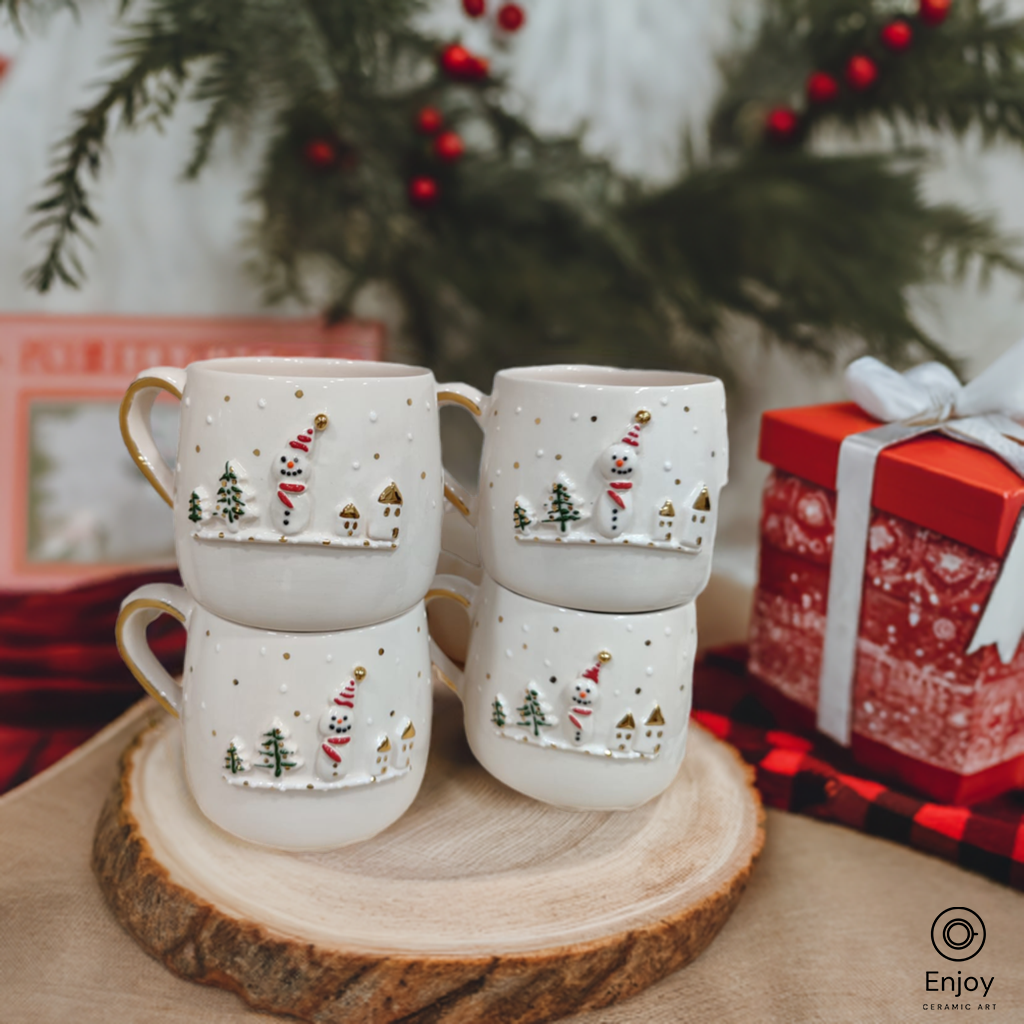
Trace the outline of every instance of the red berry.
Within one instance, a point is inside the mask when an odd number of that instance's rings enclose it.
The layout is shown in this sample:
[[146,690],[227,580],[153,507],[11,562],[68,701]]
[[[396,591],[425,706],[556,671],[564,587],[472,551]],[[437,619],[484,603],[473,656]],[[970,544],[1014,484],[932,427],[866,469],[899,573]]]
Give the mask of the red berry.
[[421,134],[428,135],[433,135],[437,133],[443,125],[443,118],[441,113],[435,108],[427,106],[421,109],[416,118],[416,125],[417,129]]
[[464,143],[460,136],[452,131],[446,131],[438,135],[434,143],[434,150],[439,159],[447,163],[453,163],[459,160],[464,152]]
[[333,166],[337,158],[337,153],[333,144],[325,139],[313,139],[306,143],[303,150],[303,156],[308,166],[315,170],[326,170]]
[[441,53],[440,62],[443,69],[450,75],[454,77],[462,77],[466,75],[471,63],[474,59],[465,48],[457,44],[453,44],[446,47]]
[[481,80],[486,79],[489,73],[489,61],[485,58],[471,56],[465,73],[465,77],[472,80]]
[[525,20],[525,13],[521,7],[515,3],[504,3],[499,10],[497,17],[498,23],[503,30],[510,32],[514,32],[519,30],[522,26]]
[[787,142],[794,138],[799,127],[799,118],[795,111],[787,107],[781,107],[771,110],[767,115],[765,121],[765,128],[769,136],[776,142]]
[[948,16],[951,5],[951,0],[920,0],[919,9],[919,15],[922,21],[929,25],[937,25],[943,22]]
[[878,68],[874,61],[865,55],[855,55],[848,60],[844,74],[850,87],[856,91],[866,91],[874,84],[878,76]]
[[903,20],[896,20],[884,25],[880,31],[880,40],[887,49],[896,52],[903,52],[909,48],[913,39],[913,32],[909,23]]
[[422,209],[433,206],[438,200],[440,195],[438,184],[434,179],[424,176],[420,176],[412,179],[409,183],[408,191],[410,202],[415,206]]
[[806,86],[806,90],[809,101],[814,104],[826,104],[835,100],[839,93],[839,84],[833,76],[821,71],[810,74]]
[[485,11],[485,0],[462,0],[463,9],[468,17],[477,18],[483,15]]
[[6,74],[10,66],[11,62],[7,57],[0,56],[0,79],[2,79]]

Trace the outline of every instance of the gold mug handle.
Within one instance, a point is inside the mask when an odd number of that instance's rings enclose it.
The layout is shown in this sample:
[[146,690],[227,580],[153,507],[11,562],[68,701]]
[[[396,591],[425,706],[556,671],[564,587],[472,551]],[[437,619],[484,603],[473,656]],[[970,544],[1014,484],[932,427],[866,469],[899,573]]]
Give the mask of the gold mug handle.
[[154,654],[147,641],[146,630],[149,624],[163,614],[171,615],[187,629],[195,603],[184,588],[166,584],[152,584],[141,587],[128,596],[122,604],[115,628],[117,646],[122,658],[138,682],[163,708],[176,717],[180,717],[180,685],[164,668]]
[[[482,430],[483,409],[489,397],[471,385],[460,382],[454,382],[439,386],[437,394],[438,409],[454,405],[465,409],[471,413]],[[476,525],[476,510],[477,496],[461,485],[448,471],[444,469],[444,495],[451,503],[472,525]]]
[[[436,600],[450,600],[461,606],[471,616],[472,605],[477,595],[478,587],[471,581],[459,576],[439,573],[434,579],[430,588],[425,596],[424,602],[426,606]],[[430,637],[431,658],[436,670],[445,684],[462,698],[465,679],[463,670],[453,662],[432,637]]]
[[153,404],[161,391],[170,393],[180,401],[184,392],[187,374],[186,370],[174,367],[155,367],[142,372],[126,391],[120,406],[120,427],[123,440],[133,460],[149,482],[168,505],[172,506],[175,487],[175,472],[165,463],[158,450],[152,434],[151,415]]

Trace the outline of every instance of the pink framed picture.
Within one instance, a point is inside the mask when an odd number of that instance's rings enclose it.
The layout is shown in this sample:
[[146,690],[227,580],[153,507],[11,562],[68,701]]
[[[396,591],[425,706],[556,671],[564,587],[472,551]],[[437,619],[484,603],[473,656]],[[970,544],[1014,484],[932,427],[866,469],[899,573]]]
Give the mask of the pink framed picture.
[[[101,317],[0,316],[0,431],[7,442],[0,446],[0,471],[6,484],[0,495],[0,591],[57,589],[144,568],[172,566],[174,561],[170,511],[133,465],[121,441],[117,411],[123,391],[140,370],[157,365],[183,366],[200,359],[229,355],[294,355],[360,359],[383,359],[384,333],[380,324],[354,321],[326,328],[318,319],[224,319]],[[175,458],[178,403],[158,401],[153,411],[154,431],[166,459]]]

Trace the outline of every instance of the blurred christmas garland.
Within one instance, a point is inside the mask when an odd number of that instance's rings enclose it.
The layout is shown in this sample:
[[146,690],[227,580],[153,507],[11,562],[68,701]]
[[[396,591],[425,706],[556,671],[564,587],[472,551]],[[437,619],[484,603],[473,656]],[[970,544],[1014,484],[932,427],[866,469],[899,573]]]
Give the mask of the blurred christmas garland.
[[[1024,275],[1024,266],[990,219],[923,197],[921,151],[901,142],[908,129],[925,128],[961,136],[976,129],[985,142],[1024,142],[1024,21],[976,0],[915,0],[912,6],[876,0],[767,0],[757,37],[727,61],[725,90],[709,125],[709,155],[689,163],[669,187],[647,188],[583,153],[574,139],[544,140],[502,105],[502,85],[483,60],[459,45],[428,38],[414,27],[422,0],[154,0],[125,27],[114,72],[97,100],[75,114],[73,130],[59,145],[34,227],[45,239],[45,255],[28,277],[39,291],[83,280],[76,241],[96,219],[89,192],[113,128],[139,129],[164,120],[183,98],[205,107],[185,175],[200,174],[221,131],[262,128],[270,137],[251,195],[257,214],[251,241],[268,299],[305,298],[311,279],[329,290],[328,317],[343,318],[364,286],[383,285],[399,298],[421,357],[445,373],[459,372],[483,382],[499,364],[568,359],[728,370],[729,354],[720,342],[739,317],[762,326],[766,338],[830,360],[840,350],[868,351],[895,362],[944,350],[911,318],[908,291],[977,266]],[[892,140],[874,154],[813,152],[810,143],[879,125],[890,125]],[[525,14],[515,3],[504,3],[496,16],[507,33],[521,29]],[[23,11],[54,7],[54,1],[0,0],[17,24]],[[467,16],[483,16],[486,0],[462,0]]]

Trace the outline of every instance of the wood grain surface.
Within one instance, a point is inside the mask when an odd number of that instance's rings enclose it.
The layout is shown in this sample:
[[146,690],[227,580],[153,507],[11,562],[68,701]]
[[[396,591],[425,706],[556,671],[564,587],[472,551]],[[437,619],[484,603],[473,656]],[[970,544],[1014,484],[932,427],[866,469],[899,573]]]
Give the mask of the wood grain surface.
[[233,990],[254,1007],[317,1022],[528,1022],[549,1020],[620,1001],[691,962],[710,943],[738,902],[763,842],[763,814],[749,772],[732,750],[693,725],[687,758],[673,785],[660,798],[631,813],[574,813],[538,804],[497,783],[475,763],[462,737],[460,708],[454,694],[437,690],[431,755],[423,790],[406,816],[372,841],[324,854],[281,853],[243,843],[207,823],[183,782],[176,722],[144,729],[124,754],[119,778],[101,814],[94,841],[93,866],[108,902],[123,925],[145,949],[181,977]]

